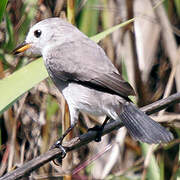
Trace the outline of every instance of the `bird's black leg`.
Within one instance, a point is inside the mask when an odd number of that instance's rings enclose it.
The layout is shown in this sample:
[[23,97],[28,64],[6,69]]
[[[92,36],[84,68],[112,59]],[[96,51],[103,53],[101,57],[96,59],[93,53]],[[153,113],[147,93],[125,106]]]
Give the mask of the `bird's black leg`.
[[55,143],[51,148],[60,148],[62,151],[61,159],[59,160],[62,160],[66,155],[66,148],[62,146],[62,142],[67,135],[67,133],[68,135],[75,126],[77,124],[79,112],[77,109],[71,108],[69,109],[71,120],[71,125],[65,132]]
[[52,149],[56,148],[60,148],[62,151],[61,159],[63,159],[66,155],[66,149],[62,146],[62,142],[64,138],[68,135],[75,126],[76,124],[75,123],[71,125],[59,139],[55,142],[51,148]]
[[100,142],[101,140],[102,133],[105,126],[109,119],[108,115],[101,126],[97,125],[92,128],[89,128],[88,131],[97,131],[97,134],[95,140],[96,142]]

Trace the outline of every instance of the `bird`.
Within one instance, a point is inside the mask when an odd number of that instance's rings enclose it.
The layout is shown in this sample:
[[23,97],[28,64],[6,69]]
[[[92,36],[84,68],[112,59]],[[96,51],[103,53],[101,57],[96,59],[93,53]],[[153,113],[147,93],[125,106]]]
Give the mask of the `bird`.
[[[18,54],[27,51],[34,55],[42,56],[45,66],[50,77],[58,89],[63,95],[67,102],[69,108],[71,125],[59,139],[56,143],[54,147],[60,147],[65,136],[74,128],[78,121],[79,113],[83,112],[97,116],[106,115],[107,118],[99,130],[102,130],[108,119],[109,118],[116,120],[120,120],[127,129],[132,138],[136,140],[150,144],[167,143],[173,139],[173,136],[171,132],[157,122],[153,120],[132,103],[128,96],[135,95],[135,93],[132,87],[128,82],[124,80],[122,76],[105,53],[105,52],[99,45],[89,38],[76,27],[65,20],[57,17],[53,17],[42,20],[31,27],[24,42],[15,48],[14,54]],[[97,137],[97,141],[99,141],[100,137]]]

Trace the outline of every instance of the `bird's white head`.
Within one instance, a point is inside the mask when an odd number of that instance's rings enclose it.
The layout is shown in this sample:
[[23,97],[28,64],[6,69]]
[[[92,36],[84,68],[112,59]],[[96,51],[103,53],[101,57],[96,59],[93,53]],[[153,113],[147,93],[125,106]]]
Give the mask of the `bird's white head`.
[[63,20],[59,18],[49,18],[44,20],[43,20],[31,27],[24,42],[17,47],[14,51],[15,55],[16,54],[23,52],[27,50],[28,51],[32,54],[35,55],[42,55],[44,49],[48,46],[48,47],[52,47],[58,45],[59,45],[65,42],[70,41],[81,34],[81,35],[83,34],[78,32],[81,32],[74,26],[64,20]]

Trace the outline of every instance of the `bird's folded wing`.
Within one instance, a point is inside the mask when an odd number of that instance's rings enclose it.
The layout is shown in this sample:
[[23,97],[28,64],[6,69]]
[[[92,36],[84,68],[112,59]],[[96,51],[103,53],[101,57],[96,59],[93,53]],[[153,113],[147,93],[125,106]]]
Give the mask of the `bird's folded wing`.
[[55,50],[56,54],[51,53],[47,58],[48,64],[49,69],[52,75],[58,79],[65,81],[75,82],[84,85],[101,91],[119,95],[124,97],[128,97],[130,95],[135,95],[134,91],[130,84],[123,80],[122,76],[118,73],[116,68],[112,64],[105,54],[103,50],[98,46],[93,44],[86,44],[83,46],[76,42],[77,43],[66,44],[62,45]]
[[122,80],[120,75],[115,73],[110,73],[112,74],[103,74],[102,77],[98,77],[94,79],[93,79],[90,81],[94,84],[96,84],[109,89],[116,93],[116,94],[120,95],[124,97],[128,97],[130,95],[135,95],[135,93],[133,89],[128,82],[127,82],[123,80]]

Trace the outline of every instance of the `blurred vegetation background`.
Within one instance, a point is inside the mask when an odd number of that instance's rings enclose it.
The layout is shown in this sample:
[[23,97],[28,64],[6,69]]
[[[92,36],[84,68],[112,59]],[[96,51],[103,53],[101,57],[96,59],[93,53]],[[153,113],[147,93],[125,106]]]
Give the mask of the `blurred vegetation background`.
[[[42,59],[35,60],[34,58],[23,55],[17,56],[12,55],[12,51],[18,44],[24,40],[29,28],[37,22],[45,18],[57,16],[62,18],[66,18],[68,13],[68,19],[89,37],[93,37],[99,33],[104,31],[135,17],[134,22],[126,25],[105,37],[95,38],[104,49],[109,57],[118,69],[134,88],[138,97],[133,99],[136,104],[140,106],[146,105],[180,91],[180,51],[179,47],[180,41],[180,0],[174,0],[88,0],[78,0],[74,1],[74,6],[70,6],[71,0],[27,0],[13,0],[8,2],[7,0],[0,0],[0,102],[0,158],[1,162],[0,167],[0,176],[20,166],[24,163],[48,150],[61,134],[64,126],[64,119],[68,119],[68,109],[62,96],[51,82],[43,65]],[[32,179],[49,179],[53,177],[58,179],[60,177],[76,179],[159,179],[180,179],[180,128],[180,104],[175,104],[167,109],[153,115],[152,118],[162,123],[174,134],[175,138],[169,145],[149,145],[134,141],[126,132],[125,127],[121,129],[103,137],[100,143],[93,142],[86,146],[75,151],[63,161],[63,168],[53,163],[48,163],[32,173],[30,175]],[[73,136],[86,132],[87,128],[93,127],[94,124],[101,123],[103,118],[92,117],[82,113],[80,117],[79,126]]]

